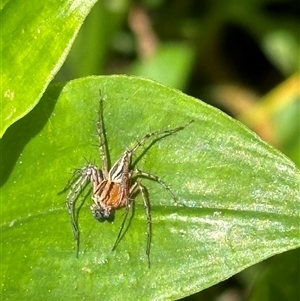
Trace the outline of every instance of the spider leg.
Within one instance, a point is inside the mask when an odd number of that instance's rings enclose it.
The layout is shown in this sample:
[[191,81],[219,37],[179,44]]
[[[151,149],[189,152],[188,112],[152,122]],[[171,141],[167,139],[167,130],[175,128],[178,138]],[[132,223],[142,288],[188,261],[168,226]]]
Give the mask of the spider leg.
[[108,174],[108,155],[107,146],[105,145],[106,137],[104,124],[103,111],[103,97],[100,90],[99,91],[100,95],[99,106],[98,116],[97,125],[97,130],[99,141],[99,150],[102,167],[102,172],[105,179],[107,178]]
[[77,169],[73,171],[72,175],[67,182],[67,183],[64,188],[60,191],[59,190],[58,195],[62,194],[63,193],[64,193],[70,189],[76,181],[81,173],[82,173],[82,170],[81,169]]
[[120,228],[119,231],[117,238],[112,248],[112,251],[116,250],[117,247],[124,235],[124,233],[125,233],[128,227],[127,226],[125,232],[124,231],[123,232],[124,228],[128,215],[129,211],[131,207],[132,206],[128,205],[125,207],[125,211],[123,220]]
[[136,183],[141,193],[143,199],[144,205],[145,210],[147,219],[147,238],[146,249],[146,253],[148,264],[148,268],[150,268],[150,252],[152,236],[152,220],[150,206],[150,202],[148,197],[147,194],[146,188],[138,181]]
[[138,148],[144,144],[146,140],[154,136],[162,136],[158,139],[164,138],[163,137],[171,135],[177,132],[182,130],[193,122],[193,119],[186,124],[183,126],[182,126],[168,130],[157,131],[150,133],[146,134],[132,149],[128,151],[129,153],[133,154]]
[[[146,188],[138,181],[134,183],[130,189],[130,196],[134,193],[137,188],[138,188],[142,196],[147,219],[147,234],[146,253],[148,264],[149,269],[150,267],[150,252],[152,233],[152,221],[150,207],[150,202],[147,195]],[[126,206],[124,218],[121,225],[117,238],[113,246],[112,251],[114,251],[117,247],[119,243],[127,229],[127,228],[124,230],[130,207],[132,207],[133,209],[134,204],[133,202],[133,207],[129,202]]]
[[131,206],[130,198],[131,196],[135,191],[138,185],[137,183],[134,183],[131,187],[129,191],[129,194],[124,198],[127,198],[126,203],[125,211],[124,216],[119,232],[116,240],[112,248],[112,251],[114,251],[117,247],[119,243],[123,237],[128,227],[124,230],[124,228],[128,215],[130,208],[134,208],[132,207],[135,205]]
[[67,209],[70,216],[72,230],[74,238],[75,242],[76,240],[76,245],[75,249],[76,257],[78,257],[79,249],[80,233],[78,223],[78,212],[76,209],[76,203],[81,192],[85,187],[87,183],[88,177],[88,176],[83,173],[82,173],[77,180],[72,186],[70,190],[67,195],[66,201],[67,205]]
[[172,191],[170,187],[159,177],[155,175],[149,174],[151,173],[144,172],[140,170],[137,168],[135,168],[134,172],[133,170],[133,175],[136,176],[141,176],[152,180],[156,182],[162,186],[165,190],[167,190],[171,197],[174,201],[175,205],[178,205],[178,200],[174,193]]
[[79,231],[78,218],[79,210],[83,204],[87,196],[87,194],[84,199],[77,211],[76,204],[79,197],[89,181],[91,182],[94,192],[95,188],[101,180],[100,172],[96,166],[91,164],[87,166],[75,171],[74,176],[77,180],[75,179],[67,195],[66,200],[67,209],[70,216],[72,229],[74,238],[76,242],[76,257],[78,257],[79,249],[80,229]]

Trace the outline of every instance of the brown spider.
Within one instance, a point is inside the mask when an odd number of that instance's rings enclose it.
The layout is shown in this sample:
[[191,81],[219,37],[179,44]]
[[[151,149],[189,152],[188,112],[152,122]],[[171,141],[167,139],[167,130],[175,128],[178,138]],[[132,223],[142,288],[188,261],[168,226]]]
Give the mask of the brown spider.
[[85,198],[77,210],[75,206],[78,199],[88,182],[90,182],[92,187],[92,197],[93,203],[90,208],[93,215],[99,222],[109,221],[113,221],[115,210],[125,207],[125,215],[118,235],[112,249],[115,250],[120,240],[124,234],[123,232],[125,224],[131,204],[134,202],[133,195],[138,189],[142,196],[147,218],[147,238],[146,253],[148,261],[148,265],[150,268],[150,262],[151,226],[151,220],[150,203],[146,192],[146,188],[137,180],[133,181],[133,178],[142,177],[153,180],[160,184],[171,196],[176,203],[176,197],[168,186],[161,178],[132,167],[132,156],[150,137],[157,136],[156,140],[152,141],[153,144],[158,140],[163,138],[183,129],[193,121],[188,122],[186,125],[169,130],[157,131],[147,134],[131,149],[126,149],[121,156],[109,170],[108,165],[108,151],[106,145],[106,137],[104,129],[103,112],[103,99],[100,94],[100,105],[97,124],[97,130],[99,138],[99,149],[102,165],[102,170],[92,163],[82,168],[75,171],[67,186],[64,190],[69,190],[66,197],[67,209],[70,215],[74,238],[76,241],[76,255],[78,258],[79,246],[79,237],[80,233],[78,223],[78,212],[83,204]]

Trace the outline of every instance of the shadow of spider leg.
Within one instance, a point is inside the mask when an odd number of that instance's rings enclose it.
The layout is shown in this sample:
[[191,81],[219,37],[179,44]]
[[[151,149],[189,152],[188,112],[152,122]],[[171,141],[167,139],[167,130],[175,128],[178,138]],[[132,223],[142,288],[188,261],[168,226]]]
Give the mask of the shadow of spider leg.
[[78,222],[78,215],[79,211],[88,195],[89,195],[90,191],[83,198],[83,200],[79,207],[76,210],[76,204],[81,194],[89,181],[91,183],[93,192],[95,191],[98,185],[101,181],[101,175],[99,169],[94,165],[90,164],[80,169],[75,171],[67,186],[64,190],[69,189],[66,199],[66,203],[68,212],[70,216],[74,239],[76,242],[76,257],[78,257],[79,250],[79,246],[80,232]]

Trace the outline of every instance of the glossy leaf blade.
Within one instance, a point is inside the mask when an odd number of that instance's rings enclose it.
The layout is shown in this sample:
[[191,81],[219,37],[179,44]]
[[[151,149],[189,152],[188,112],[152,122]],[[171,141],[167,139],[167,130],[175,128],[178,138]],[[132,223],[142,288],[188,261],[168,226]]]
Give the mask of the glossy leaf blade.
[[0,11],[1,27],[1,41],[0,45],[1,61],[1,101],[2,119],[0,132],[1,136],[11,124],[22,117],[32,109],[37,103],[51,80],[59,69],[68,53],[75,37],[82,23],[96,0],[81,1],[59,0],[53,0],[44,2],[36,0],[30,1],[13,0],[7,1]]
[[[47,294],[49,301],[56,298],[79,300],[86,296],[108,300],[172,300],[194,293],[221,281],[257,262],[276,254],[299,247],[299,171],[291,161],[241,124],[219,111],[187,95],[149,80],[122,76],[92,77],[71,82],[63,87],[51,87],[46,93],[40,104],[27,116],[9,129],[2,140],[1,150],[3,159],[2,220],[3,296],[15,300],[19,294],[30,299],[39,294]],[[153,233],[151,249],[151,269],[147,268],[146,245],[146,218],[141,197],[137,195],[135,199],[134,214],[127,232],[115,252],[111,250],[122,222],[123,212],[118,210],[115,223],[98,223],[91,215],[89,208],[92,200],[88,197],[80,212],[81,243],[79,259],[75,258],[73,242],[69,218],[65,208],[65,195],[56,195],[65,185],[73,170],[91,162],[100,165],[96,125],[100,89],[104,99],[104,113],[111,163],[115,162],[124,150],[134,144],[148,132],[180,126],[193,119],[194,123],[182,131],[154,143],[148,150],[146,145],[136,157],[139,169],[158,175],[168,184],[184,206],[176,206],[165,190],[155,183],[142,178],[142,183],[148,188],[153,222]]]

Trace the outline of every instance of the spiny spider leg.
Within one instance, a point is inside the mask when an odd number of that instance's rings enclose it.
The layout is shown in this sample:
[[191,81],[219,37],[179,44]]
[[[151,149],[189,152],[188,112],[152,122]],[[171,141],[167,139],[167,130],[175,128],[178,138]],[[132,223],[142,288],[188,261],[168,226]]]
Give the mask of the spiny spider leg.
[[167,190],[170,195],[174,201],[174,202],[177,206],[178,202],[177,198],[175,195],[172,191],[170,187],[159,177],[155,175],[145,172],[142,171],[137,168],[135,168],[134,172],[133,170],[133,175],[136,177],[141,176],[152,180],[156,182],[162,186],[165,190]]
[[[126,205],[125,210],[124,217],[120,228],[119,231],[118,235],[112,248],[112,251],[114,251],[117,247],[123,236],[123,231],[128,215],[130,208],[132,208],[131,204],[127,204],[129,205]],[[126,233],[126,230],[125,231]]]
[[[78,257],[79,250],[79,246],[80,234],[78,223],[78,212],[76,209],[76,203],[81,192],[85,187],[88,181],[88,177],[87,177],[82,174],[81,174],[75,183],[71,187],[69,192],[68,192],[66,200],[68,212],[70,216],[72,230],[74,238],[76,242],[76,246],[75,251],[76,257]],[[78,171],[83,171],[81,170],[77,170],[76,172],[78,175]]]
[[145,210],[147,219],[147,235],[146,254],[148,262],[148,268],[150,268],[150,252],[152,233],[152,221],[150,203],[149,198],[148,198],[146,189],[140,182],[136,182],[141,193],[143,199],[144,205]]
[[[72,229],[73,231],[74,239],[76,242],[76,255],[78,258],[79,244],[79,232],[80,234],[78,223],[78,212],[76,209],[76,204],[80,194],[86,186],[89,180],[92,184],[93,193],[95,191],[98,184],[101,180],[101,176],[98,169],[95,165],[90,164],[85,167],[74,172],[73,177],[77,178],[71,186],[66,198],[66,203],[68,211],[70,215]],[[86,199],[86,195],[84,199]]]
[[127,152],[130,152],[132,154],[137,151],[138,148],[144,144],[146,140],[154,136],[158,136],[162,135],[164,138],[164,136],[168,136],[173,134],[184,129],[185,128],[194,121],[192,120],[182,126],[168,130],[162,130],[149,133],[144,136],[132,149]]
[[[132,196],[136,190],[138,188],[142,196],[144,204],[144,208],[146,213],[147,221],[147,236],[146,253],[148,264],[149,269],[150,267],[150,251],[152,232],[152,220],[150,208],[150,202],[147,195],[146,188],[138,181],[137,180],[132,186],[130,190],[130,196]],[[124,217],[116,240],[113,246],[112,251],[116,249],[124,234],[124,228],[128,215],[130,207],[131,209],[131,204],[128,203],[126,206],[125,211]]]
[[121,183],[124,175],[124,173],[128,173],[130,169],[133,154],[150,138],[154,136],[163,136],[159,138],[163,138],[170,135],[171,135],[183,129],[193,122],[193,119],[186,124],[186,125],[172,129],[152,132],[147,134],[139,141],[137,143],[133,148],[129,150],[125,150],[121,157],[114,164],[109,171],[108,175],[108,179],[116,183]]
[[107,147],[105,143],[106,141],[104,124],[103,111],[103,98],[101,92],[101,90],[99,90],[100,96],[99,107],[97,125],[97,130],[99,141],[99,150],[102,168],[102,171],[104,179],[107,179],[108,173],[108,154]]
[[79,214],[81,208],[84,204],[85,201],[90,194],[91,193],[91,189],[88,189],[88,192],[80,199],[82,199],[81,203],[76,210],[75,205],[73,208],[72,214],[70,214],[71,216],[71,224],[73,232],[74,239],[76,243],[75,248],[75,254],[77,258],[79,257],[79,253],[80,237],[80,233],[79,226],[78,222]]

